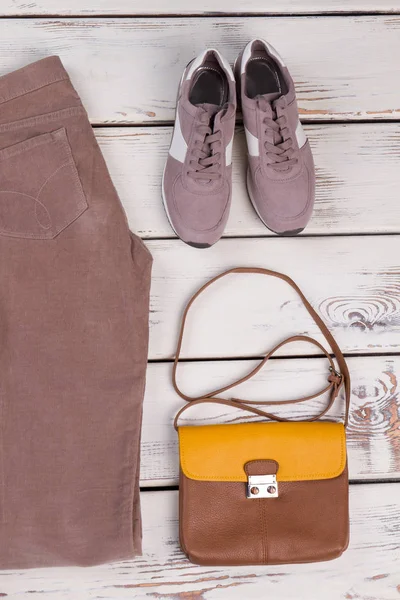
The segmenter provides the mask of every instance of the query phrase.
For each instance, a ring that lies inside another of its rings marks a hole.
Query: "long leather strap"
[[[310,304],[300,289],[292,279],[286,275],[266,269],[254,267],[255,268],[238,267],[226,271],[211,279],[194,294],[188,303],[184,311],[181,324],[173,367],[172,380],[174,388],[181,398],[189,403],[181,408],[175,418],[174,425],[177,429],[178,420],[182,413],[190,407],[202,403],[216,403],[241,409],[272,420],[284,422],[290,420],[262,410],[252,405],[278,405],[295,404],[310,400],[330,391],[329,401],[326,407],[307,421],[316,421],[327,413],[332,406],[343,384],[345,391],[345,412],[344,425],[348,424],[351,391],[350,376],[346,361],[336,341],[323,321]],[[273,348],[262,360],[259,364],[246,375],[230,384],[200,396],[189,396],[182,392],[177,383],[177,370],[182,346],[184,331],[188,313],[192,305],[199,295],[215,282],[224,277],[234,273],[252,273],[273,276],[286,282],[297,292],[308,312],[316,323],[331,348],[339,366],[340,372],[336,372],[335,363],[327,350],[316,340],[307,336],[298,335],[288,338]],[[277,401],[256,401],[242,400],[237,398],[225,399],[216,396],[243,383],[259,372],[275,352],[283,346],[296,341],[303,341],[314,344],[327,358],[330,364],[330,373],[327,386],[319,392],[295,400]]]

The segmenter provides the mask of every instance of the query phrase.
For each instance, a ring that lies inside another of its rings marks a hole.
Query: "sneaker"
[[[247,188],[252,204],[263,223],[273,232],[283,235],[294,235],[302,231],[309,221],[313,210],[315,191],[315,180],[314,165],[310,146],[299,119],[294,83],[282,59],[274,48],[267,42],[260,40],[253,40],[245,48],[236,61],[235,71],[242,109],[248,152]]]
[[[228,62],[215,49],[208,49],[190,63],[185,70],[179,87],[174,131],[163,177],[162,192],[165,209],[171,225],[177,235],[186,243],[197,248],[207,248],[219,240],[223,232],[228,218],[231,200],[232,178],[231,160],[236,110],[236,88],[234,74]]]

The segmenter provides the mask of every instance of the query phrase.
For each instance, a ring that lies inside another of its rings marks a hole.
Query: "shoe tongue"
[[[208,103],[205,103],[197,105],[201,108],[206,112],[208,113],[210,117],[211,117],[218,113],[221,108],[219,105]]]
[[[273,93],[265,94],[258,96],[260,98],[264,98],[268,103],[272,103],[275,100],[282,96],[281,92],[277,92]]]

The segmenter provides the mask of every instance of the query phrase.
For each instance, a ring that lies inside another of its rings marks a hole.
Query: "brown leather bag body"
[[[348,480],[345,428],[348,421],[350,398],[350,377],[346,362],[334,338],[295,283],[286,275],[259,268],[236,268],[221,274],[208,282],[193,296],[184,311],[173,370],[173,385],[178,394],[189,403],[176,414],[175,425],[179,435],[180,455],[180,541],[182,549],[193,563],[205,565],[243,565],[301,563],[327,560],[339,557],[347,547],[349,539]],[[294,336],[280,343],[247,375],[229,385],[199,397],[186,396],[177,386],[176,375],[187,314],[198,295],[214,282],[230,273],[254,273],[270,275],[284,280],[294,288],[329,344],[339,366],[339,373],[330,355],[319,342],[306,336]],[[297,400],[260,402],[221,398],[216,396],[242,383],[257,373],[279,348],[293,341],[304,341],[314,344],[328,359],[330,366],[327,386],[320,392]],[[236,407],[268,419],[264,422],[198,426],[178,426],[178,419],[189,406],[207,402]],[[278,405],[303,402],[317,397],[324,393],[329,393],[328,405],[318,414],[307,421],[291,421],[262,410],[254,405]],[[320,421],[332,406],[343,385],[345,392],[346,406],[344,423]]]

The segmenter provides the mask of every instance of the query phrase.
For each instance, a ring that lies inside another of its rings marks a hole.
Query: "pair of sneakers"
[[[294,83],[281,57],[269,43],[262,40],[253,40],[245,48],[236,60],[234,71],[217,50],[208,49],[188,64],[183,74],[179,88],[174,131],[163,176],[162,192],[165,209],[171,225],[177,235],[186,243],[197,248],[211,247],[222,235],[229,215],[232,187],[232,145],[234,133],[237,97],[241,105],[248,151],[247,190],[254,208],[263,223],[272,231],[281,235],[295,235],[303,230],[310,218],[314,204],[315,180],[313,160],[309,144],[299,119]]]

